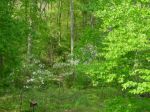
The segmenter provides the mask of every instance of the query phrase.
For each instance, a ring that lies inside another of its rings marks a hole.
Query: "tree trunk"
[[[91,27],[93,30],[94,26],[94,17],[92,13],[91,15],[91,19],[90,17],[91,21],[90,24],[91,22]]]
[[[59,33],[59,42],[58,43],[60,47],[61,43],[60,45],[61,40],[61,34],[62,36],[61,32],[62,34],[61,28],[61,24],[62,12],[61,13],[62,9],[62,0],[59,0],[58,9],[58,21],[59,31],[58,35]]]
[[[4,63],[3,60],[3,55],[0,54],[0,69],[2,72]]]
[[[74,1],[72,0],[70,0],[70,25],[71,35],[70,39],[71,37],[71,55],[73,58],[74,53],[73,55],[74,47]]]
[[[31,34],[31,25],[32,23],[30,15],[30,5],[29,1],[26,0],[25,3],[25,18],[28,25],[29,23],[28,28],[29,31],[27,33],[27,63],[31,63],[31,49],[32,45]]]
[[[31,58],[32,56],[31,51],[32,47],[31,49],[32,45],[32,43],[31,32],[29,32],[28,37],[27,43],[28,43],[27,53],[27,57],[28,63],[31,63]]]

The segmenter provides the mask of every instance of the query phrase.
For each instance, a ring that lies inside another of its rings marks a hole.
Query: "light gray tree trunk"
[[[29,31],[27,35],[27,63],[31,63],[31,50],[32,44],[31,31],[31,26],[32,22],[31,24],[32,20],[31,22],[30,11],[30,3],[31,2],[27,1],[25,3],[25,12],[26,16],[25,16],[27,24],[28,22],[29,24],[29,28],[28,26]]]
[[[73,58],[74,52],[74,0],[70,0],[70,24],[71,36],[70,34],[71,38],[70,36],[71,40],[71,55]]]
[[[27,53],[27,57],[28,63],[31,63],[31,59],[32,55],[31,51],[32,47],[32,41],[31,32],[29,32],[28,36],[27,45],[28,43]]]

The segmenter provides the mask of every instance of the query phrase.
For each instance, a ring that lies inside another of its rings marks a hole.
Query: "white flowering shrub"
[[[33,59],[31,64],[24,63],[20,68],[21,69],[16,70],[15,72],[11,74],[12,80],[15,85],[16,86],[20,88],[28,89],[37,88],[46,88],[52,86],[57,86],[64,85],[64,83],[71,82],[73,74],[74,74],[74,68],[77,64],[78,66],[79,61],[74,59],[73,61],[71,58],[65,62],[62,62],[58,63],[58,62],[53,65],[53,67],[49,68],[39,60],[35,59]],[[54,72],[51,72],[52,71]]]
[[[16,70],[16,72],[11,74],[12,78],[13,76],[13,81],[15,85],[19,86],[19,88],[23,88],[27,89],[34,88],[44,88],[49,86],[49,81],[50,81],[52,76],[53,76],[52,72],[47,68],[46,67],[45,65],[40,62],[40,60],[34,59],[30,65],[26,64],[22,64],[24,65],[19,69],[21,70]]]
[[[40,88],[47,87],[49,83],[48,83],[51,79],[52,75],[53,76],[52,72],[48,69],[47,69],[45,65],[40,62],[40,60],[38,60],[34,59],[32,64],[29,66],[28,67],[31,74],[30,76],[26,81],[26,85],[23,87],[28,88],[32,87],[36,88]]]

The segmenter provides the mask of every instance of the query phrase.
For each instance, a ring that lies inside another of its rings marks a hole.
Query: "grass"
[[[0,97],[0,112],[19,112],[21,107],[22,111],[23,112],[30,112],[31,110],[29,105],[29,101],[31,100],[35,100],[39,104],[38,105],[35,110],[35,112],[150,112],[150,100],[146,98],[128,97],[123,97],[116,89],[112,88],[100,88],[80,89],[76,89],[50,88],[46,90],[32,90],[26,91],[23,93],[22,104],[20,107],[20,98],[19,93],[18,91],[14,92],[11,94],[7,94]]]

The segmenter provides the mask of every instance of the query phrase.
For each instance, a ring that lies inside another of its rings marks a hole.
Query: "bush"
[[[137,97],[132,98],[131,96],[131,98],[117,97],[113,99],[109,99],[105,101],[105,107],[106,105],[105,110],[105,112],[149,112],[150,110],[150,105],[149,103],[150,99],[143,98]]]

